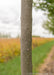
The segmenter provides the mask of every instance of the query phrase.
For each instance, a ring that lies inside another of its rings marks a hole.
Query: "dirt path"
[[[44,60],[44,64],[42,64],[39,70],[40,73],[48,73],[44,75],[54,75],[54,46],[51,51],[48,55],[48,57]],[[40,74],[43,75],[45,74]]]

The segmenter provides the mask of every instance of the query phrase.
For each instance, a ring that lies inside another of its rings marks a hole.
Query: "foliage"
[[[0,39],[0,62],[6,62],[11,59],[15,57],[15,56],[19,56],[20,54],[21,49],[20,51],[21,47],[20,49],[20,39],[19,38],[17,39]],[[47,38],[49,39],[45,38],[37,38],[33,37],[32,40],[32,49],[33,49],[38,46],[43,45],[43,44],[52,40],[54,40],[54,39]]]
[[[11,35],[9,34],[0,33],[0,38],[11,38]]]
[[[37,38],[33,37],[32,40],[32,47],[33,49],[38,46],[42,45],[50,41],[54,40],[54,38]]]
[[[40,36],[36,36],[34,35],[31,37],[37,37],[38,38],[39,37],[40,39]]]
[[[20,54],[20,39],[0,39],[0,62],[5,62],[14,57],[15,56],[21,55]]]
[[[52,33],[54,36],[54,17],[49,17],[49,20],[48,20],[43,23],[43,27],[48,30],[49,30],[49,33]]]
[[[47,13],[48,17],[47,21],[44,22],[43,27],[48,30],[50,31],[48,32],[52,32],[50,33],[54,34],[54,0],[39,0],[35,2],[33,2],[33,6],[37,9],[40,9],[44,11],[45,11],[49,12]]]

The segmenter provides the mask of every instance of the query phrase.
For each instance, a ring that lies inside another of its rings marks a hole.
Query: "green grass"
[[[37,68],[38,68],[38,67],[41,62],[42,64],[45,57],[46,59],[46,56],[49,52],[50,51],[52,46],[54,45],[54,41],[50,41],[52,42],[49,42],[43,45],[36,48],[32,51],[32,55],[33,69],[33,73],[35,73]],[[15,58],[11,60],[6,63],[0,63],[0,75],[21,75],[21,67],[20,56],[16,57]]]
[[[39,65],[44,62],[44,60],[47,56],[47,55],[50,51],[53,45],[54,45],[54,41],[50,41],[52,42],[49,42],[45,44],[34,49],[33,53],[32,51],[32,55],[33,67],[33,73],[35,73],[36,72]]]

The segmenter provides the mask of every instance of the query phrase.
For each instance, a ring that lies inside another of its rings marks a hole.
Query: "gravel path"
[[[40,69],[39,67],[39,72],[43,74],[40,75],[54,75],[54,47],[52,47],[52,49],[50,53],[49,53],[47,58],[44,60],[44,64],[41,64]]]

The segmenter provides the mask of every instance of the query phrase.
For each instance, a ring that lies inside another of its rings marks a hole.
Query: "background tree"
[[[47,11],[48,18],[47,21],[44,22],[43,27],[48,30],[50,31],[48,32],[52,32],[50,33],[54,34],[54,0],[39,0],[35,2],[33,2],[33,7],[34,5],[35,9],[40,9],[44,11]]]
[[[54,35],[54,17],[50,17],[52,18],[48,17],[50,18],[45,22],[43,23],[43,27],[48,30],[50,30],[48,31]]]
[[[31,72],[32,74],[32,0],[21,0],[21,67],[22,75],[30,75]]]
[[[0,32],[0,38],[11,38],[11,35],[9,34],[5,34]]]

